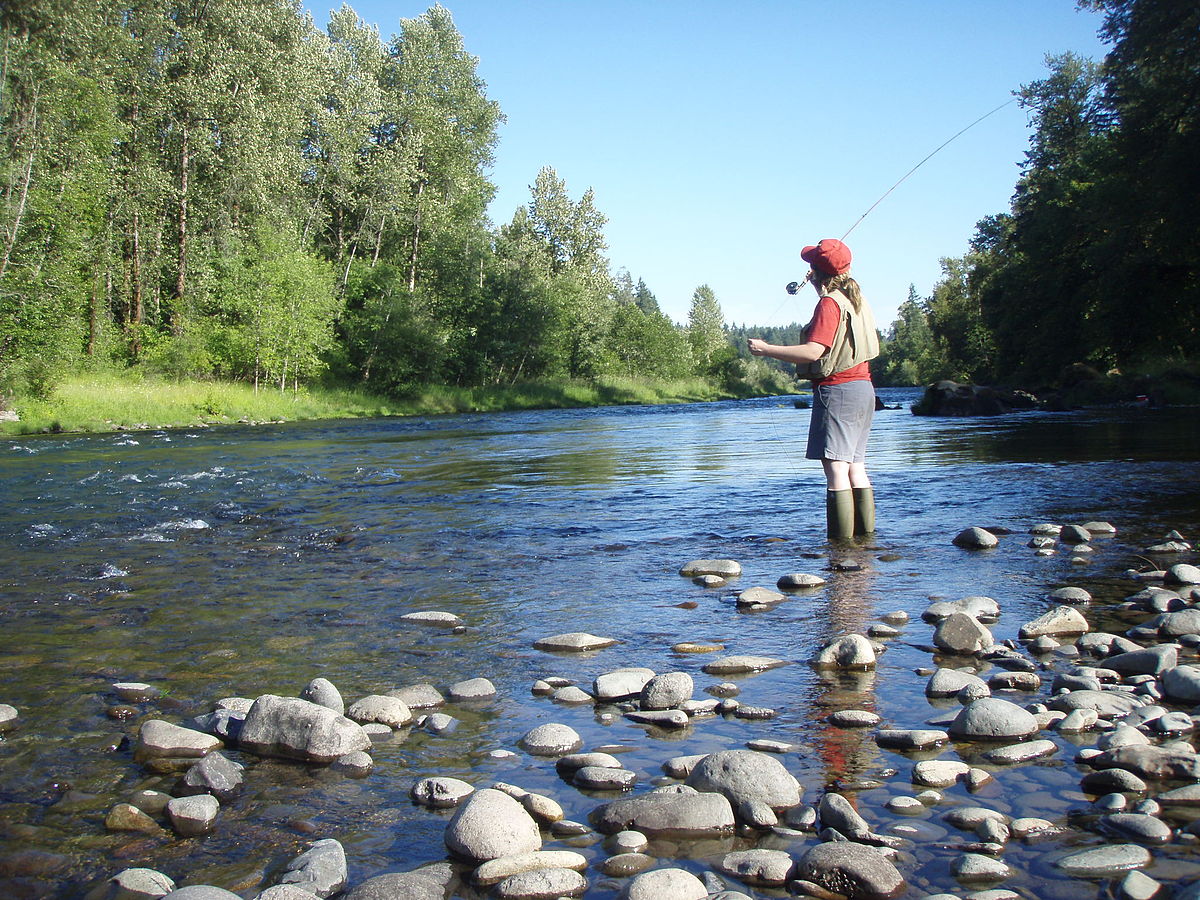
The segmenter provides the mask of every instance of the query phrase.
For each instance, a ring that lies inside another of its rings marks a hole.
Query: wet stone
[[[349,707],[346,714],[349,719],[360,724],[381,724],[393,729],[398,729],[412,722],[413,716],[408,706],[398,697],[382,695],[370,695],[358,700]]]
[[[603,874],[613,877],[627,877],[641,873],[658,864],[658,860],[653,857],[640,852],[628,852],[615,855],[604,860],[602,867]]]
[[[560,777],[568,778],[572,776],[575,771],[586,766],[600,766],[610,768],[622,768],[621,762],[611,754],[599,752],[591,752],[587,753],[573,753],[560,757],[555,764],[556,770]]]
[[[1056,861],[1058,867],[1069,874],[1077,876],[1089,876],[1106,875],[1129,870],[1143,868],[1151,862],[1152,855],[1146,848],[1133,844],[1119,844],[1090,849],[1068,855]]]
[[[949,668],[939,668],[930,677],[926,684],[925,693],[927,697],[952,697],[957,695],[964,687],[975,686],[982,690],[982,696],[990,695],[990,690],[982,679],[970,672]]]
[[[784,594],[757,586],[746,589],[738,594],[736,603],[740,607],[760,608],[773,606],[788,598]]]
[[[142,810],[131,804],[125,803],[119,803],[108,812],[104,823],[107,830],[117,832],[137,832],[151,834],[161,831],[159,824]]]
[[[974,550],[995,548],[1000,542],[995,535],[980,527],[973,526],[963,530],[953,538],[952,543],[961,548]]]
[[[886,749],[906,751],[927,749],[944,744],[949,741],[949,736],[945,731],[930,729],[882,729],[875,734],[877,745]]]
[[[993,749],[986,752],[982,755],[986,761],[995,765],[1007,765],[1027,762],[1036,759],[1054,755],[1059,749],[1053,741],[1043,739],[1015,744]]]
[[[839,637],[824,645],[810,661],[814,667],[824,669],[865,669],[874,668],[876,664],[876,653],[869,639],[860,634],[851,634]]]
[[[622,895],[623,900],[705,900],[708,896],[708,891],[703,882],[690,872],[676,868],[664,868],[645,872],[634,877],[626,886]]]
[[[880,723],[881,717],[876,713],[866,710],[854,709],[850,710],[839,710],[829,714],[829,723],[841,728],[867,728],[874,727]]]
[[[447,777],[431,777],[418,780],[410,790],[410,796],[416,804],[430,808],[437,809],[452,808],[476,790],[473,786],[461,780]]]
[[[549,900],[564,897],[581,896],[587,889],[587,880],[583,874],[572,869],[558,868],[549,868],[514,874],[500,882],[494,890],[495,895],[502,900],[538,900],[543,897]]]
[[[533,645],[535,649],[552,652],[584,652],[611,647],[619,642],[614,638],[602,637],[584,632],[574,632],[550,636],[535,641]]]
[[[551,698],[553,702],[566,705],[584,704],[593,702],[593,697],[589,694],[578,687],[573,685],[571,685],[554,690]]]
[[[636,773],[627,769],[595,766],[585,766],[575,771],[572,781],[575,786],[592,790],[609,791],[624,791],[631,790],[637,781]]]
[[[903,877],[893,864],[876,848],[849,842],[820,843],[807,851],[796,866],[796,876],[815,883],[828,890],[851,897],[881,900],[900,896],[908,888]]]
[[[728,559],[698,559],[685,564],[680,570],[679,574],[684,577],[693,577],[699,575],[715,575],[725,578],[735,577],[741,574],[742,569],[740,564],[734,560]]]
[[[458,682],[449,686],[446,693],[447,698],[451,701],[458,702],[480,700],[492,698],[496,695],[496,688],[489,679],[479,677]]]
[[[763,671],[787,665],[787,661],[771,657],[748,655],[736,655],[721,658],[705,665],[702,670],[713,675],[744,674]]]
[[[786,883],[794,866],[793,858],[785,851],[766,849],[752,849],[750,850],[731,852],[720,858],[716,865],[718,871],[751,885],[759,886],[778,887]]]
[[[300,693],[299,698],[331,710],[338,715],[343,715],[345,711],[345,705],[341,693],[328,679],[319,677],[311,680]]]
[[[423,683],[403,686],[387,692],[386,696],[393,697],[400,700],[410,709],[427,709],[443,706],[446,701],[442,694],[431,684]]]
[[[777,583],[777,587],[781,590],[794,590],[818,587],[825,584],[825,580],[819,576],[805,573],[791,573],[780,577]]]
[[[445,628],[453,628],[464,624],[463,619],[455,614],[443,611],[418,611],[401,615],[400,620],[417,624]]]
[[[171,892],[176,886],[174,881],[163,873],[147,868],[128,868],[111,877],[107,883],[109,891],[105,896],[106,900],[113,897],[123,900],[154,900]]]
[[[1126,839],[1149,844],[1164,844],[1172,840],[1172,832],[1169,826],[1155,816],[1133,812],[1127,813],[1119,812],[1102,817],[1101,824],[1104,828]]]
[[[603,673],[594,679],[592,694],[599,702],[609,702],[639,697],[643,688],[656,674],[652,669],[635,667],[619,669]]]
[[[582,739],[576,731],[568,726],[557,723],[547,723],[533,728],[520,739],[520,745],[529,753],[540,756],[555,756],[568,754],[579,750],[583,743]]]
[[[166,808],[166,813],[175,832],[181,836],[188,837],[206,834],[212,830],[220,808],[217,799],[209,794],[171,799]]]

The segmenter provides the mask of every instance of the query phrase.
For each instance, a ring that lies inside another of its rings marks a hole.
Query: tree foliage
[[[1106,14],[1102,34],[1111,47],[1102,64],[1065,54],[1048,57],[1046,77],[1023,87],[1018,98],[1031,117],[1033,133],[1009,212],[980,221],[968,254],[943,262],[943,276],[925,306],[940,358],[938,375],[987,381],[1052,379],[1069,364],[1081,362],[1100,368],[1138,369],[1194,359],[1200,307],[1200,123],[1200,6],[1163,0],[1090,0],[1085,4]]]
[[[311,380],[327,369],[380,390],[402,392],[426,383],[493,384],[538,377],[585,377],[609,374],[677,378],[697,374],[687,330],[663,315],[649,286],[624,271],[611,275],[602,213],[590,188],[576,198],[549,165],[536,174],[528,202],[499,230],[486,217],[495,190],[488,179],[502,118],[445,7],[435,5],[387,39],[344,4],[319,31],[293,0],[228,0],[219,4],[174,0],[104,0],[74,5],[55,0],[0,5],[0,391],[51,392],[57,374],[88,358],[108,364],[143,365],[191,378],[217,375],[284,387]]]

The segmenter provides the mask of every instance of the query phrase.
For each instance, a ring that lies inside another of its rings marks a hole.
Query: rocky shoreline
[[[170,897],[174,900],[312,900],[424,900],[617,896],[633,900],[733,900],[769,896],[999,900],[1029,896],[1199,900],[1200,850],[1200,756],[1192,742],[1200,680],[1200,567],[1180,563],[1125,574],[1131,591],[1109,614],[1133,623],[1122,635],[1092,628],[1090,592],[1072,585],[1045,591],[1046,613],[1021,625],[1014,639],[997,640],[991,631],[1003,615],[999,602],[984,595],[932,602],[917,621],[901,610],[883,614],[860,633],[844,633],[823,644],[807,663],[815,670],[850,682],[871,672],[897,640],[930,655],[914,672],[930,705],[905,721],[887,721],[870,709],[846,705],[828,713],[826,726],[874,743],[892,765],[872,781],[805,785],[788,764],[803,747],[764,737],[706,754],[672,755],[668,740],[660,740],[662,776],[647,784],[608,747],[591,747],[567,721],[543,722],[494,755],[553,769],[562,788],[592,799],[586,820],[572,821],[551,792],[430,774],[412,779],[411,801],[446,820],[443,861],[405,872],[351,873],[337,836],[323,837],[253,891],[200,884],[181,887],[159,870],[137,867],[117,871],[84,894],[90,900]],[[332,682],[316,677],[295,697],[220,698],[209,713],[176,723],[156,714],[139,721],[128,764],[162,780],[164,787],[114,799],[105,819],[107,830],[197,840],[221,828],[223,806],[235,801],[260,759],[323,769],[333,778],[362,779],[372,773],[371,746],[415,730],[453,734],[455,705],[496,697],[492,681],[476,675],[451,685],[413,684],[346,703]],[[710,680],[699,692],[693,673],[620,666],[619,639],[576,632],[542,637],[533,646],[549,658],[607,650],[591,684],[572,683],[549,672],[529,687],[556,712],[589,707],[598,721],[626,718],[665,738],[717,716],[769,721],[778,711],[739,703],[734,679],[796,663],[768,656],[722,655],[720,644],[676,643],[676,654],[704,660],[698,671]],[[1022,772],[1037,765],[1073,769],[1074,791],[1046,815],[1013,815],[1013,795],[1029,789]],[[1027,539],[1031,552],[1087,558],[1093,538],[1115,532],[1107,522],[1036,526]],[[763,611],[824,583],[823,576],[789,572],[772,588],[754,586],[736,592],[740,609]],[[114,683],[111,717],[135,721],[160,693],[151,684]],[[681,567],[679,575],[718,589],[741,573],[735,560],[696,560]],[[964,553],[987,553],[998,541],[1019,539],[999,528],[968,528],[952,538]],[[454,612],[425,611],[406,616],[415,625],[453,630],[468,627]],[[1193,549],[1174,531],[1145,553],[1168,560]],[[0,730],[21,728],[21,711],[0,704]],[[941,880],[928,875],[931,847],[949,868]],[[1148,874],[1166,847],[1176,851],[1160,876]]]

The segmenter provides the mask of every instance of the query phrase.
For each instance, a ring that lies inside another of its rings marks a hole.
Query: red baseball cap
[[[848,247],[838,239],[822,239],[817,245],[804,247],[800,254],[802,259],[824,274],[831,275],[841,274],[849,269],[851,264],[851,253]]]

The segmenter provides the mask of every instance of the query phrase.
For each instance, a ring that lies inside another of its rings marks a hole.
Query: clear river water
[[[499,780],[552,796],[578,822],[608,796],[578,790],[557,777],[552,761],[523,753],[517,740],[536,724],[559,721],[578,730],[587,749],[605,748],[639,775],[638,792],[661,782],[663,760],[771,739],[796,745],[781,758],[814,803],[827,786],[851,791],[875,829],[917,821],[928,833],[900,863],[914,895],[965,890],[949,872],[959,835],[934,808],[916,819],[887,812],[886,798],[912,792],[912,758],[878,749],[868,733],[835,729],[824,720],[832,709],[867,707],[895,727],[918,727],[936,713],[913,669],[932,665],[929,626],[919,617],[932,598],[995,597],[1004,612],[992,631],[1002,641],[1049,608],[1048,591],[1071,584],[1093,592],[1092,627],[1123,631],[1114,604],[1139,588],[1123,572],[1151,566],[1143,549],[1174,528],[1193,539],[1200,531],[1200,419],[1194,409],[1111,408],[978,419],[917,419],[907,409],[917,392],[885,389],[870,445],[880,524],[876,539],[843,549],[826,544],[821,467],[802,458],[808,413],[788,397],[736,402],[192,429],[0,440],[0,701],[19,710],[16,726],[0,735],[0,897],[82,897],[122,868],[150,866],[184,883],[216,884],[251,898],[314,838],[335,837],[348,851],[351,883],[447,858],[442,833],[450,813],[415,806],[407,792],[417,778],[446,774],[482,787]],[[374,773],[356,780],[304,765],[230,754],[247,766],[246,787],[204,839],[108,832],[103,819],[112,806],[144,786],[169,790],[173,779],[150,774],[132,759],[138,724],[149,716],[181,722],[225,697],[296,693],[318,675],[335,683],[347,701],[404,685],[488,677],[498,689],[494,700],[446,706],[458,726],[444,735],[415,729],[373,747]],[[661,731],[531,694],[535,679],[561,675],[588,689],[595,675],[627,665],[692,674],[698,696],[720,680],[700,668],[714,656],[673,651],[683,641],[720,643],[721,653],[776,656],[790,665],[737,679],[742,703],[775,709],[773,719],[703,718],[681,731]],[[1049,759],[1003,772],[980,796],[951,788],[947,804],[984,805],[1077,825],[1058,839],[1012,844],[1003,857],[1015,873],[1001,885],[1031,897],[1106,897],[1107,880],[1064,878],[1052,864],[1065,850],[1106,840],[1089,826],[1070,741],[1055,735],[1063,750]],[[847,680],[820,675],[805,663],[826,638],[866,627],[896,609],[912,617],[871,675]],[[1094,540],[1091,554],[1038,556],[1026,544],[1034,524],[1108,520],[1118,533]],[[700,872],[729,847],[770,846],[799,853],[815,838],[768,837],[651,847],[661,860]],[[762,612],[739,612],[734,592],[797,572],[820,574],[828,582]],[[1200,880],[1200,853],[1181,842],[1157,848],[1147,873],[1161,879]],[[700,558],[735,558],[744,572],[724,588],[704,588],[679,575],[681,565]],[[579,656],[534,650],[538,638],[576,630],[619,639],[617,646]],[[622,883],[600,873],[605,844],[588,838],[568,842],[593,859],[587,898],[615,898]],[[950,540],[972,524],[1011,530],[991,552],[961,551]],[[163,693],[117,719],[112,683],[147,682]],[[459,633],[413,625],[400,616],[425,609],[454,612],[467,623]],[[758,897],[781,893],[735,884]]]

